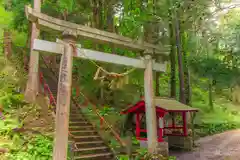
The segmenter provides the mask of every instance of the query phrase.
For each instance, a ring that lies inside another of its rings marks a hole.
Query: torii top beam
[[[90,39],[96,42],[101,43],[115,44],[117,47],[129,49],[133,51],[153,53],[157,54],[160,56],[167,56],[169,53],[169,46],[161,46],[154,45],[144,42],[137,42],[129,38],[115,34],[115,33],[108,32],[93,28],[78,24],[73,23],[66,21],[54,18],[45,14],[40,13],[28,6],[26,6],[25,9],[26,15],[28,19],[29,20],[36,23],[38,27],[42,30],[49,31],[49,30],[63,33],[62,32],[66,30],[70,30],[72,33],[76,33],[77,35],[85,38]]]

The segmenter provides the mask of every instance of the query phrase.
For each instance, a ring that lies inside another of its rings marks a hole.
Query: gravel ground
[[[240,130],[232,130],[234,131],[229,131],[219,134],[202,138],[195,143],[199,146],[197,149],[191,152],[170,152],[170,155],[178,157],[177,158],[177,160],[240,160]]]

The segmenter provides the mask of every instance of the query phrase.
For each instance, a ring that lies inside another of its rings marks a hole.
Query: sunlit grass
[[[210,107],[206,104],[196,102],[192,104],[194,105],[193,106],[200,109],[200,111],[201,112],[197,113],[197,123],[214,123],[216,124],[221,123],[225,123],[229,122],[234,123],[239,123],[240,125],[240,118],[239,114],[240,114],[238,110],[236,110],[236,106],[232,104],[229,101],[228,103],[214,104],[214,109],[213,111],[209,110]]]

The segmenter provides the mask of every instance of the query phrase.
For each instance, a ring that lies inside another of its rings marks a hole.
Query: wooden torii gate
[[[58,39],[57,42],[52,42],[34,39],[33,50],[57,54],[62,54],[60,66],[56,113],[56,128],[54,149],[53,158],[55,160],[66,160],[67,156],[68,134],[69,111],[70,105],[71,88],[72,78],[72,57],[87,59],[104,62],[128,66],[145,69],[144,76],[144,86],[146,109],[146,115],[148,143],[148,151],[152,153],[156,151],[157,147],[157,133],[156,112],[153,100],[153,81],[152,79],[154,70],[158,72],[165,72],[167,63],[165,62],[155,63],[152,58],[154,52],[161,56],[167,56],[168,54],[169,47],[160,46],[160,47],[144,42],[141,43],[135,42],[131,39],[112,33],[72,23],[54,18],[41,13],[34,10],[27,5],[25,8],[26,15],[29,20],[36,23],[38,28],[42,30],[54,32],[62,34],[63,41]],[[139,52],[144,52],[144,59],[137,59],[116,55],[101,52],[82,48],[75,50],[74,46],[78,37],[83,37],[99,43],[112,44],[120,48],[125,48]]]

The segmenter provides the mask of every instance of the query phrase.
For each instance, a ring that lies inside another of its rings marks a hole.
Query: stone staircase
[[[72,150],[73,154],[73,159],[76,160],[113,160],[115,156],[110,148],[104,141],[98,133],[96,129],[90,122],[76,105],[72,104],[70,108],[69,127],[69,141],[73,142],[74,146],[74,149]],[[48,85],[55,99],[56,102],[57,100],[57,78],[54,79],[52,73],[46,68],[40,68],[40,70],[43,74],[44,79]]]

